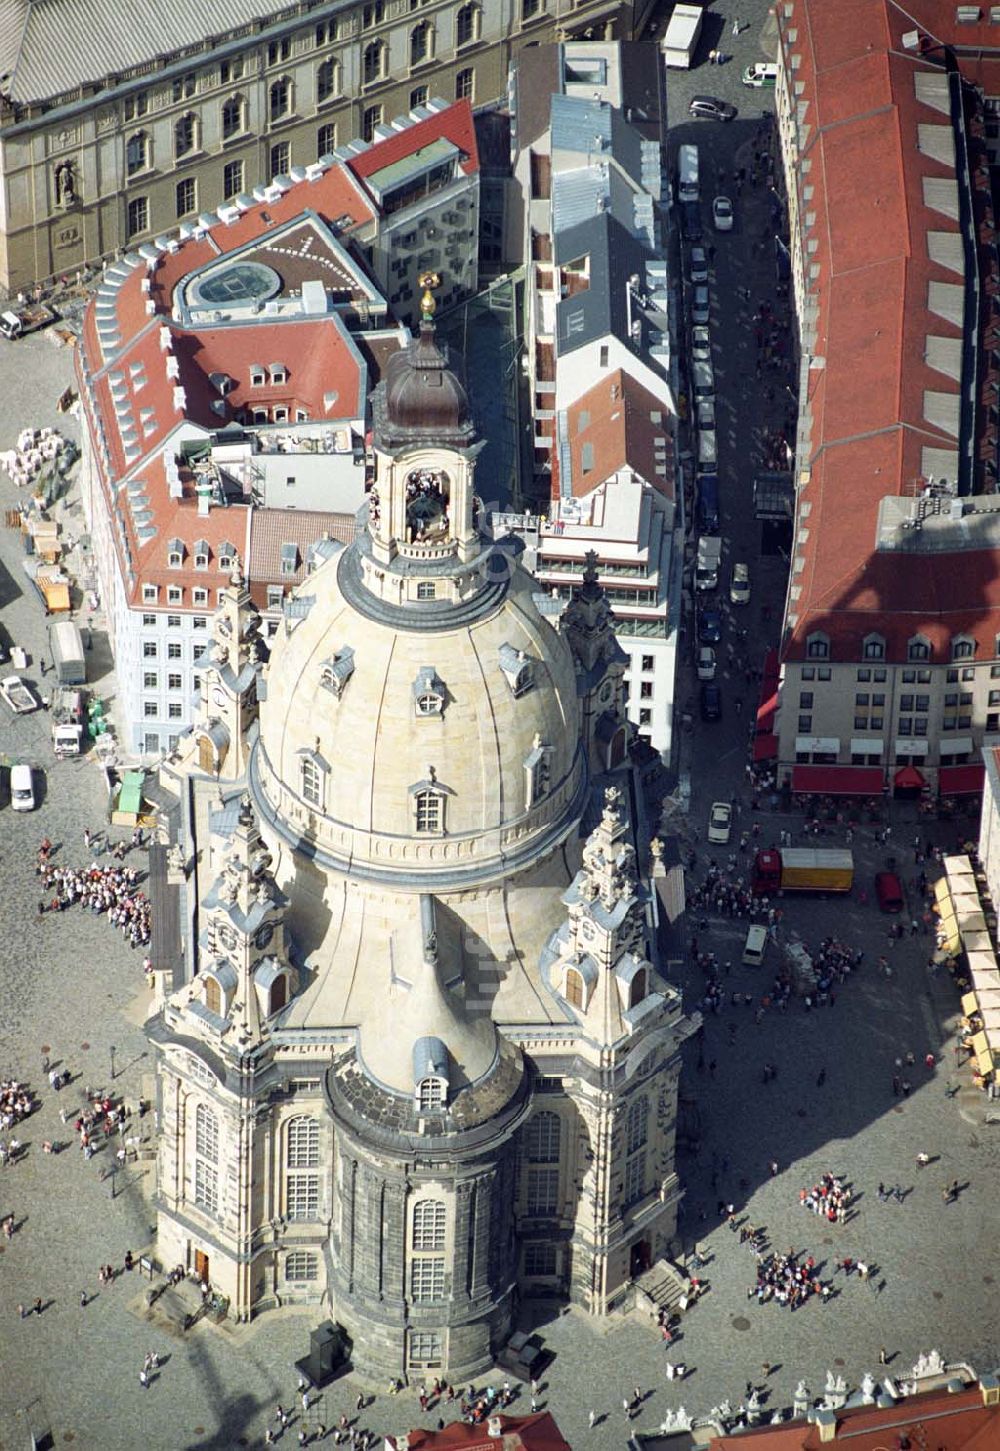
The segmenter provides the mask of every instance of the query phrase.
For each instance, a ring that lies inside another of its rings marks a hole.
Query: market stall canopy
[[[978,1000],[977,995],[973,992],[968,992],[962,995],[960,1002],[963,1013],[967,1018],[978,1010]]]

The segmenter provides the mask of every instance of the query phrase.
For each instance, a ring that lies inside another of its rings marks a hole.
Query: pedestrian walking
[[[732,22],[731,32],[733,37],[738,37],[741,29],[739,18],[735,16]]]
[[[597,1417],[595,1412],[592,1408],[589,1413],[589,1428],[593,1429],[595,1425]]]
[[[879,1365],[888,1365],[888,1357],[886,1349],[883,1345],[879,1351]]]
[[[817,1087],[822,1087],[826,1080],[826,1071],[825,1066],[821,1068],[817,1078]]]
[[[81,1290],[79,1298],[80,1307],[85,1309],[88,1303],[88,1298],[86,1290]]]
[[[141,1369],[138,1376],[140,1384],[144,1389],[149,1387],[149,1380],[146,1370]]]
[[[623,1399],[623,1405],[624,1417],[627,1422],[631,1420],[631,1402],[627,1397]]]
[[[41,1315],[43,1308],[43,1303],[41,1297],[37,1297],[33,1306],[33,1310],[36,1315]]]

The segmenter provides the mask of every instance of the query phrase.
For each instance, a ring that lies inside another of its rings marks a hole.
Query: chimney
[[[832,1442],[836,1439],[837,1431],[837,1421],[835,1412],[830,1409],[823,1408],[816,1411],[814,1420],[819,1432],[819,1439],[822,1444]]]
[[[995,1373],[989,1373],[980,1375],[980,1387],[984,1406],[994,1406],[1000,1404],[1000,1377]]]
[[[501,1420],[499,1416],[489,1416],[487,1423],[487,1434],[492,1438],[500,1438],[502,1434]]]

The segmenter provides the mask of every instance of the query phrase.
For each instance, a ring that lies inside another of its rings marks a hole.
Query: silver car
[[[708,324],[710,317],[710,296],[708,287],[704,285],[696,285],[693,289],[691,314],[693,322],[697,324]]]

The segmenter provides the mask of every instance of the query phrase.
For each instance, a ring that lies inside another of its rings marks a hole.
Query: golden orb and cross
[[[421,319],[428,322],[432,321],[437,307],[436,299],[433,294],[433,289],[439,288],[441,281],[440,274],[430,271],[421,274],[418,278],[418,285],[424,289],[420,304]]]

